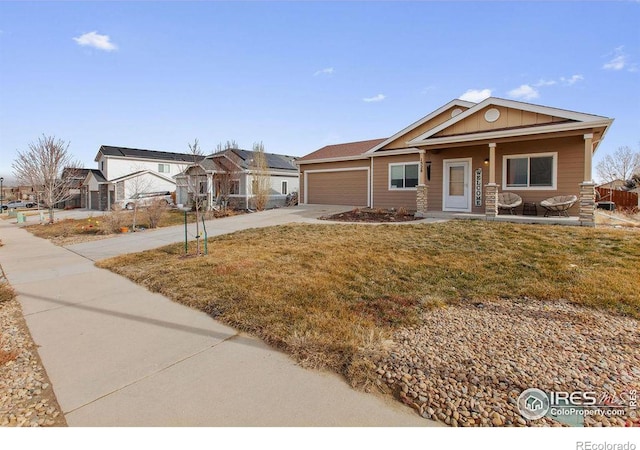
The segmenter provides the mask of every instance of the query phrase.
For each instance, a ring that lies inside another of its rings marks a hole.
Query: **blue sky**
[[[597,155],[597,159],[623,145],[639,147],[640,134],[640,1],[618,2],[218,2],[1,2],[0,12],[0,176],[11,177],[11,164],[17,149],[23,150],[44,132],[71,142],[70,151],[88,167],[95,167],[93,160],[101,144],[184,152],[188,151],[187,143],[198,137],[205,152],[212,151],[218,142],[235,139],[244,149],[261,140],[269,152],[303,155],[327,144],[387,137],[457,96],[480,100],[487,94],[616,118]]]

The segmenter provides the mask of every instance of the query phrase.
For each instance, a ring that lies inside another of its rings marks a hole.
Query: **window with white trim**
[[[545,153],[543,154],[515,155],[505,156],[503,160],[503,188],[530,189],[555,189],[556,185],[556,166],[557,153]]]
[[[282,181],[281,184],[281,191],[282,195],[287,195],[288,193],[288,181]]]
[[[170,173],[170,165],[168,164],[159,163],[158,166],[158,172],[161,173]]]
[[[389,164],[389,189],[414,189],[418,184],[419,163],[401,163],[399,164]]]

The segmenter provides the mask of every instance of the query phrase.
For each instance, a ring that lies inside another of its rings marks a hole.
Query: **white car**
[[[138,207],[145,207],[149,205],[156,200],[160,200],[164,201],[168,205],[173,205],[173,200],[170,192],[166,191],[161,191],[159,192],[151,192],[135,194],[129,198],[123,200],[118,203],[122,206],[122,209],[133,210],[137,204]]]
[[[25,201],[15,200],[9,202],[5,205],[2,206],[3,209],[9,209],[28,208],[32,208],[36,206],[38,204],[34,201]]]

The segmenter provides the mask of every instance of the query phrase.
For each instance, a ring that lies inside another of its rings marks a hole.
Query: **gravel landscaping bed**
[[[425,314],[421,326],[401,329],[395,334],[391,353],[376,365],[380,384],[389,386],[406,403],[414,407],[423,417],[441,421],[454,426],[560,426],[560,422],[547,418],[527,422],[518,412],[516,401],[521,392],[528,388],[538,388],[544,391],[593,391],[611,396],[634,389],[640,393],[640,324],[637,320],[572,305],[565,301],[551,302],[525,300],[470,303],[431,310]],[[623,418],[608,418],[599,415],[586,417],[585,426],[640,426],[638,409],[627,409]]]
[[[26,326],[19,302],[14,298],[6,301],[0,301],[0,426],[66,426],[66,422],[62,414],[45,371],[37,353],[37,349]],[[0,284],[4,283],[0,273]]]

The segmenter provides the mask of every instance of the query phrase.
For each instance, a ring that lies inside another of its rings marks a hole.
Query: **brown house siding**
[[[389,190],[389,165],[395,163],[419,162],[419,153],[414,154],[379,157],[373,158],[373,206],[376,208],[384,208],[386,209],[403,207],[409,210],[416,210],[416,189],[406,190]]]
[[[539,205],[540,201],[558,195],[578,195],[579,185],[582,181],[584,170],[584,142],[581,136],[575,136],[520,142],[498,143],[496,149],[496,182],[499,187],[499,192],[506,191],[513,192],[521,196],[524,202],[535,202],[538,206],[538,214],[543,215],[544,211]],[[442,211],[443,203],[443,168],[445,159],[472,158],[469,181],[472,209],[472,213],[485,214],[485,202],[484,187],[489,181],[489,166],[483,163],[489,156],[489,149],[487,144],[472,146],[438,150],[427,153],[427,160],[431,161],[430,178],[426,183],[429,187],[428,206],[429,211]],[[503,189],[502,182],[503,156],[508,155],[557,152],[557,190],[527,190],[511,188]],[[416,190],[389,190],[389,164],[404,162],[417,162],[419,158],[418,153],[406,155],[377,157],[373,158],[373,206],[379,208],[393,208],[404,207],[413,211],[416,207]],[[482,168],[482,206],[478,207],[474,205],[474,181],[475,171]],[[578,215],[578,203],[568,211],[570,215]],[[521,212],[520,207],[517,212]]]

